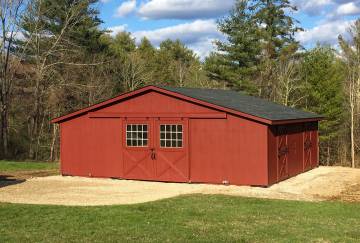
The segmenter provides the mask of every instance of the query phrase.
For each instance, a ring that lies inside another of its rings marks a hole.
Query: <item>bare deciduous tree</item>
[[[301,87],[300,78],[298,74],[299,70],[299,64],[294,60],[285,60],[287,61],[280,62],[277,68],[277,89],[274,91],[277,93],[276,96],[280,103],[284,105],[293,107],[297,105],[304,97],[304,96],[297,97],[296,93]]]
[[[0,0],[0,29],[1,27],[0,37],[1,41],[0,46],[0,118],[1,122],[0,131],[0,142],[2,152],[5,158],[8,154],[9,128],[9,112],[11,104],[11,97],[15,72],[16,72],[16,65],[20,62],[14,54],[16,47],[16,40],[19,29],[19,20],[21,19],[22,9],[24,2],[23,0]]]
[[[141,58],[141,56],[136,52],[131,52],[125,60],[120,71],[121,81],[122,81],[124,86],[124,90],[128,91],[132,91],[142,86],[148,81],[150,77],[150,73],[146,70],[145,60]]]
[[[347,70],[347,75],[345,85],[346,92],[348,96],[348,101],[350,117],[350,131],[351,163],[352,167],[356,167],[356,153],[358,149],[357,145],[358,143],[356,134],[359,132],[360,101],[360,20],[357,20],[353,26],[348,30],[351,40],[347,41],[341,36],[339,36],[339,41],[341,48],[343,57],[345,61]]]
[[[33,90],[33,104],[28,117],[29,154],[29,158],[35,158],[39,143],[36,143],[39,139],[41,135],[41,126],[45,110],[41,108],[48,93],[50,87],[60,80],[57,74],[57,68],[61,65],[81,65],[69,59],[81,48],[73,43],[68,33],[82,20],[81,15],[84,9],[89,4],[89,0],[75,1],[68,7],[64,9],[64,16],[59,25],[57,31],[49,32],[48,23],[49,22],[46,18],[49,9],[43,4],[43,0],[33,0],[26,10],[24,35],[26,44],[24,47],[30,62],[32,63],[33,71],[34,74],[31,79]]]

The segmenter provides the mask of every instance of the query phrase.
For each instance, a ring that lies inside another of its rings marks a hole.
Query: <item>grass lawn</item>
[[[30,171],[37,170],[35,171],[42,170],[54,170],[58,169],[59,165],[58,163],[48,162],[24,162],[8,161],[0,160],[0,172],[9,172],[26,171]]]
[[[0,242],[126,242],[186,242],[190,241],[223,242],[360,242],[360,204],[336,202],[320,202],[320,203],[256,199],[216,195],[189,195],[142,204],[131,205],[85,207],[48,206],[32,205],[0,204]]]

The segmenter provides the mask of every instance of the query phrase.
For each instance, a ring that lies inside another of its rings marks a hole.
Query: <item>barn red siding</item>
[[[313,122],[310,127],[309,129],[311,132],[311,140],[312,144],[311,149],[311,168],[315,168],[315,167],[319,166],[319,143],[318,124],[317,122]]]
[[[227,119],[194,119],[190,121],[190,142],[191,180],[195,182],[200,182],[221,183],[227,180],[230,184],[243,185],[267,185],[267,126],[230,115],[229,114]]]
[[[317,122],[309,123],[302,123],[278,126],[266,124],[197,104],[154,91],[148,91],[133,97],[98,109],[60,123],[61,139],[61,168],[62,174],[67,175],[151,180],[162,181],[221,183],[225,182],[236,185],[255,185],[266,186],[300,173],[318,165],[317,128]],[[159,126],[163,123],[183,124],[184,133],[183,148],[170,150],[160,148],[159,141]],[[149,147],[135,150],[127,148],[125,142],[125,133],[126,125],[133,123],[148,124],[151,129]],[[282,162],[286,161],[286,169],[280,172],[279,143],[287,152],[281,158]],[[304,141],[311,145],[305,152]],[[310,164],[306,168],[305,158]]]
[[[277,172],[277,160],[278,152],[277,139],[277,135],[276,126],[269,126],[268,129],[268,169],[268,184],[270,185],[275,183],[278,181]]]
[[[123,177],[123,139],[123,135],[122,118],[91,118],[87,115],[85,115],[69,120],[61,124],[61,168],[63,174],[84,176],[107,177]],[[188,113],[195,114],[205,114],[217,112],[217,111],[196,105],[154,92],[150,92],[145,94],[97,111],[94,113],[109,113],[114,112],[128,114],[140,113],[144,114],[144,120],[148,116],[152,116],[155,114],[160,114],[181,113],[185,115]],[[135,118],[136,120],[141,121],[141,118]]]
[[[288,155],[288,177],[291,177],[303,172],[303,149],[304,151],[303,143],[304,145],[303,136],[303,125],[301,124],[293,124],[295,125],[288,126],[288,146],[289,150]]]
[[[122,177],[123,173],[122,160],[121,142],[122,132],[123,132],[121,119],[111,118],[89,118],[90,123],[91,127],[91,148],[88,152],[91,156],[91,175],[95,177]]]
[[[128,113],[141,113],[145,114],[154,115],[161,113],[166,113],[164,114],[173,113],[196,113],[205,113],[214,112],[214,110],[188,102],[177,99],[157,92],[152,91],[138,96],[122,102],[113,105],[99,110],[96,112],[120,112],[125,114]]]
[[[104,119],[90,118],[87,116],[82,116],[61,124],[61,168],[62,174],[84,176],[107,177],[122,177],[122,168],[121,164],[122,158],[121,145],[121,138],[122,132],[120,119]]]
[[[306,123],[302,123],[274,126],[269,126],[268,133],[268,165],[269,185],[273,184],[277,182],[299,174],[308,170],[316,167],[319,165],[318,150],[318,131],[317,122],[310,122]],[[282,171],[282,167],[285,161],[285,169]],[[284,151],[284,147],[288,150],[284,153],[280,152]],[[309,141],[311,144],[306,145]]]
[[[91,172],[90,162],[91,156],[89,156],[89,152],[91,138],[90,135],[91,132],[89,124],[90,121],[87,116],[81,116],[65,123],[61,123],[61,144],[60,142],[61,150],[61,170],[62,174],[69,175],[88,176]]]

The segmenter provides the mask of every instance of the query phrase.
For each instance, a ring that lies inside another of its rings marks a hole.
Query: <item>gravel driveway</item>
[[[333,198],[337,198],[348,189],[360,184],[360,169],[354,169],[342,167],[320,167],[308,172],[279,183],[267,188],[243,186],[232,186],[197,184],[168,183],[105,179],[53,176],[33,178],[17,184],[5,186],[0,188],[0,202],[36,204],[69,205],[100,205],[131,204],[152,201],[176,196],[184,194],[200,193],[207,194],[221,194],[251,197],[281,199],[313,201],[327,200]]]

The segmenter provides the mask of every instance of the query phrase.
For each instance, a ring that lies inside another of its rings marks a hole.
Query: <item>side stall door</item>
[[[155,153],[154,157],[155,167],[155,174],[156,180],[161,181],[184,182],[189,182],[189,160],[188,127],[188,119],[176,119],[172,120],[164,119],[159,119],[154,122],[155,140]]]
[[[153,159],[152,155],[153,139],[153,121],[150,119],[124,119],[123,126],[123,174],[124,178],[128,179],[149,180],[154,180],[155,171]]]
[[[312,132],[307,124],[305,124],[304,127],[303,138],[304,144],[303,149],[304,147],[304,171],[311,169],[312,161],[312,149],[311,149],[313,145],[312,136]]]
[[[314,168],[318,166],[319,164],[319,153],[318,128],[318,124],[316,123],[312,123],[311,126],[311,139],[312,143],[311,152],[311,167]]]
[[[289,150],[288,157],[288,173],[290,177],[298,174],[302,172],[303,172],[303,155],[304,157],[303,150],[303,132],[302,134],[303,129],[302,125],[294,124],[287,126],[287,141]]]
[[[277,173],[278,181],[280,181],[288,178],[289,177],[288,168],[288,156],[289,150],[288,143],[287,128],[284,126],[278,126],[277,131],[277,142],[278,154]]]

